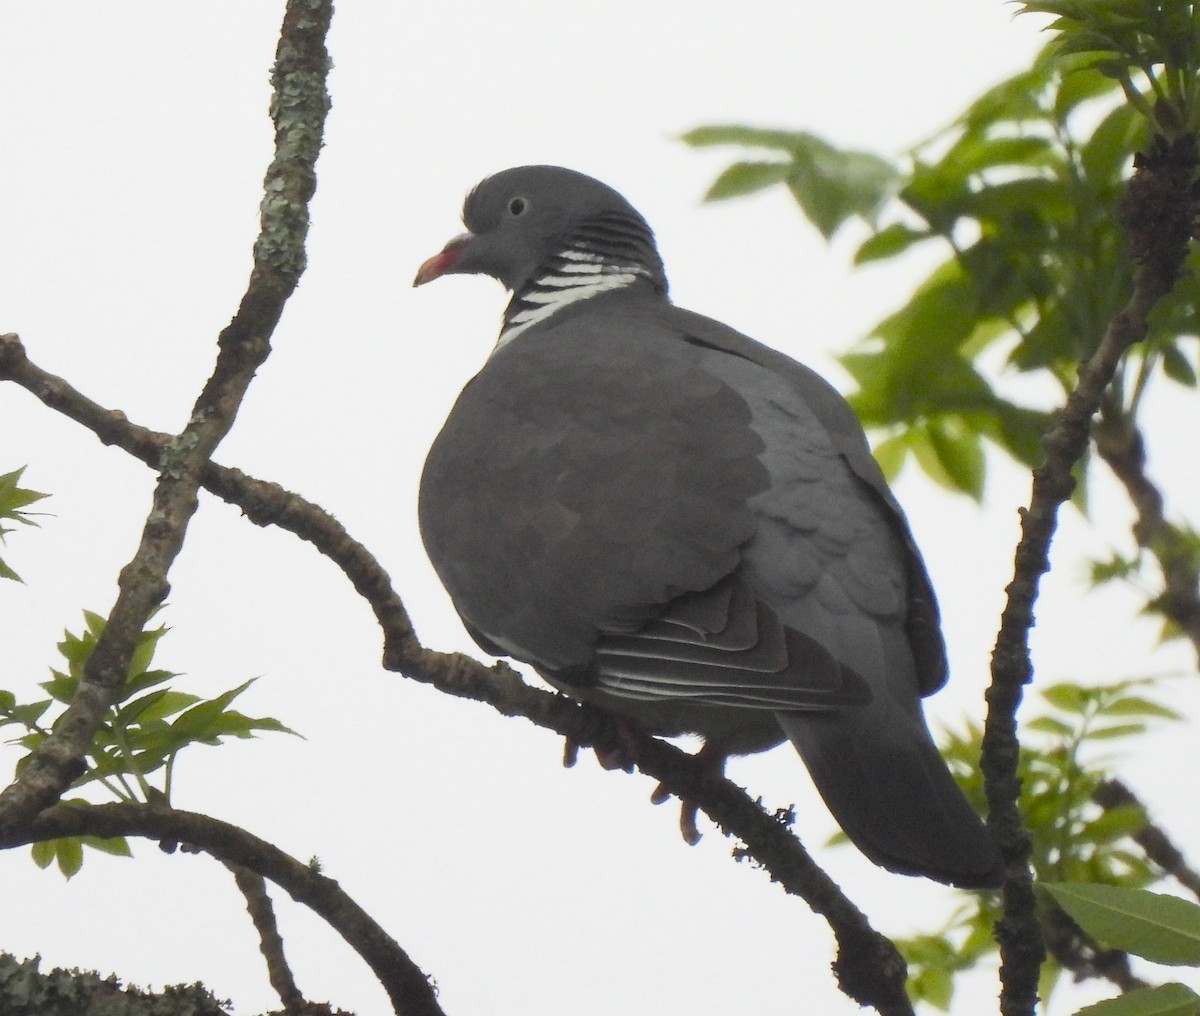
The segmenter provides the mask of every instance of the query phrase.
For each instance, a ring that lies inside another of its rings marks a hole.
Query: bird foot
[[[702,837],[697,827],[698,803],[686,798],[680,798],[680,829],[683,839],[691,846],[696,845]],[[711,776],[720,777],[724,775],[724,768],[728,755],[716,742],[708,741],[694,757]],[[661,805],[675,795],[665,784],[659,783],[651,795],[651,802],[656,805]]]
[[[621,770],[632,774],[639,749],[640,740],[644,736],[638,727],[631,722],[619,716],[605,715],[617,739],[617,745],[611,748],[593,747],[598,761],[605,770]],[[580,744],[568,735],[564,742],[563,767],[568,768],[574,767],[578,759]]]

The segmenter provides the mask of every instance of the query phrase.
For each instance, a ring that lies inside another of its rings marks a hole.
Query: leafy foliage
[[[28,526],[37,526],[30,513],[23,509],[49,495],[20,487],[19,483],[24,467],[13,471],[0,475],[0,544],[4,543],[6,534],[15,531],[14,527],[5,525],[6,522],[13,522]],[[0,558],[0,577],[20,581],[19,575]]]
[[[1157,963],[1173,965],[1200,965],[1200,906],[1177,897],[1145,891],[1105,885],[1072,883],[1042,883],[1040,888],[1093,938],[1104,946],[1134,953]]]
[[[889,477],[911,460],[938,484],[981,501],[989,445],[1029,467],[1040,464],[1050,402],[1019,401],[1009,394],[1013,377],[1039,377],[1042,391],[1066,391],[1132,293],[1132,271],[1121,230],[1121,199],[1137,153],[1200,129],[1200,5],[1182,0],[1046,0],[1020,4],[1024,11],[1052,14],[1057,37],[1026,70],[984,92],[945,130],[896,158],[846,151],[804,132],[727,125],[697,128],[683,137],[691,145],[731,144],[754,153],[723,172],[706,197],[712,201],[783,184],[826,239],[844,227],[867,231],[853,255],[857,266],[884,262],[926,245],[945,253],[912,296],[841,360],[859,386],[850,401],[876,439],[875,455]],[[1148,681],[1130,680],[1099,688],[1061,682],[1041,692],[1048,708],[1023,726],[1021,807],[1032,835],[1033,865],[1039,880],[1139,895],[1160,876],[1133,838],[1147,821],[1135,806],[1101,807],[1094,796],[1107,774],[1106,748],[1143,733],[1153,719],[1178,719],[1176,712],[1148,695]],[[1138,412],[1154,375],[1196,388],[1200,262],[1193,251],[1186,274],[1152,312],[1149,334],[1119,367],[1104,412],[1136,434]],[[945,1010],[952,1000],[954,976],[994,950],[990,931],[999,915],[998,901],[980,895],[936,932],[899,943],[909,962],[911,995]],[[1165,985],[1087,1009],[1092,1016],[1200,1012],[1200,998],[1180,985]],[[1138,584],[1150,610],[1172,616],[1146,579],[1147,563],[1162,558],[1154,545],[1092,564],[1092,583],[1117,580]],[[978,768],[981,730],[971,726],[950,738],[949,763],[981,811],[984,791]],[[1194,577],[1200,569],[1200,542],[1187,526],[1178,526],[1171,561]],[[1041,980],[1044,999],[1061,973],[1051,960]],[[1085,505],[1087,459],[1077,472],[1077,504]],[[1175,904],[1150,901],[1149,913]]]
[[[1020,804],[1032,837],[1032,861],[1037,879],[1054,883],[1085,882],[1137,891],[1157,881],[1159,873],[1130,839],[1144,827],[1147,819],[1140,809],[1128,807],[1103,808],[1095,802],[1096,789],[1109,775],[1113,743],[1143,734],[1152,720],[1181,720],[1179,713],[1148,695],[1152,680],[1126,680],[1095,688],[1063,681],[1040,691],[1047,708],[1023,726]],[[910,967],[909,988],[911,996],[947,1011],[953,994],[953,976],[995,952],[991,928],[999,916],[998,901],[982,894],[959,909],[946,926],[933,933],[897,941]],[[964,731],[952,734],[942,749],[965,794],[980,811],[985,805],[979,762],[981,729],[969,723]],[[1051,963],[1042,982],[1047,996],[1060,971]]]
[[[217,745],[229,737],[248,738],[260,731],[295,733],[272,717],[250,717],[229,707],[253,683],[252,679],[210,699],[167,686],[179,674],[151,667],[158,644],[168,629],[162,626],[142,631],[125,680],[106,718],[94,734],[85,756],[86,770],[74,783],[75,788],[96,782],[120,800],[170,805],[174,765],[179,752],[193,744]],[[74,697],[85,664],[105,626],[105,618],[85,610],[85,628],[79,636],[67,630],[57,648],[67,663],[65,670],[53,670],[51,679],[39,685],[50,697],[20,704],[13,693],[0,689],[0,727],[13,724],[26,732],[13,740],[32,752],[48,735],[54,724],[42,720],[55,704],[65,708]],[[36,863],[43,868],[56,861],[63,874],[70,878],[82,866],[84,846],[127,857],[129,846],[123,838],[67,837],[35,844],[31,850]],[[148,777],[161,772],[161,783],[155,785]],[[30,758],[29,754],[16,764],[19,772]]]
[[[1048,13],[1057,17],[1049,28],[1062,34],[1056,46],[1058,54],[1082,53],[1094,58],[1092,67],[1120,84],[1130,105],[1141,113],[1164,138],[1171,139],[1200,129],[1200,95],[1195,87],[1200,49],[1200,9],[1188,0],[1041,0],[1020,4],[1024,12]]]
[[[1068,913],[1087,935],[1105,947],[1129,952],[1158,964],[1200,966],[1200,906],[1187,900],[1143,890],[1095,884],[1063,883],[1042,883],[1039,887],[1043,894]],[[1081,1009],[1077,1016],[1193,1016],[1200,1012],[1200,995],[1182,984],[1172,983],[1140,990]]]
[[[858,265],[899,257],[921,244],[938,243],[949,252],[905,305],[879,323],[868,338],[841,359],[859,387],[850,400],[866,426],[880,433],[877,450],[884,471],[893,476],[910,457],[936,482],[978,500],[983,496],[987,443],[1029,466],[1037,465],[1049,416],[1040,406],[1017,403],[1000,389],[1013,371],[1048,376],[1063,390],[1073,383],[1076,365],[1094,349],[1109,322],[1128,298],[1131,287],[1116,210],[1133,155],[1148,140],[1148,126],[1137,108],[1121,101],[1120,80],[1085,52],[1063,54],[1063,43],[1054,43],[1028,69],[982,94],[951,126],[895,161],[841,149],[805,133],[730,126],[696,128],[683,137],[692,145],[733,144],[778,153],[770,163],[739,162],[719,177],[708,198],[726,197],[783,182],[825,237],[853,216],[873,227],[854,255]],[[1133,412],[1154,369],[1188,387],[1196,384],[1194,336],[1200,288],[1193,272],[1156,311],[1153,332],[1139,357],[1122,369],[1117,395]],[[1025,4],[1029,10],[1073,5]]]
[[[684,134],[683,140],[693,146],[733,145],[766,149],[775,155],[768,161],[746,161],[733,164],[720,175],[706,194],[706,200],[719,200],[748,194],[775,184],[784,183],[807,216],[827,240],[850,218],[857,217],[874,226],[878,214],[894,195],[899,183],[899,173],[889,162],[873,154],[840,150],[811,133],[761,129],[731,125],[702,127]]]
[[[1076,1016],[1197,1016],[1200,1012],[1200,995],[1184,985],[1177,983],[1169,983],[1149,988],[1136,989],[1124,995],[1087,1006],[1077,1012]]]

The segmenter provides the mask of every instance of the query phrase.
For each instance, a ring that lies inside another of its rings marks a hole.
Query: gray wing
[[[843,397],[819,375],[789,357],[711,319],[672,306],[663,310],[681,332],[703,347],[763,367],[770,375],[785,383],[794,396],[783,404],[803,405],[857,482],[859,494],[879,507],[877,516],[898,542],[898,557],[902,562],[906,592],[904,627],[915,661],[918,684],[922,695],[929,695],[944,685],[948,672],[936,596],[906,518],[873,457],[859,421]],[[711,358],[712,369],[719,375],[729,372],[722,364],[726,357]],[[758,384],[751,379],[748,390],[751,398]]]
[[[762,457],[772,481],[750,501],[757,518],[756,536],[745,549],[739,572],[787,625],[808,634],[869,685],[873,698],[859,707],[819,712],[779,709],[776,718],[803,758],[817,788],[843,830],[869,858],[893,870],[932,877],[969,888],[997,885],[1001,863],[988,833],[959,790],[931,740],[918,699],[944,683],[946,664],[933,591],[903,515],[869,454],[861,429],[843,401],[814,374],[786,359],[782,363],[749,340],[703,318],[687,315],[687,333],[702,347],[701,363],[741,394],[751,409],[753,427],[765,441]]]

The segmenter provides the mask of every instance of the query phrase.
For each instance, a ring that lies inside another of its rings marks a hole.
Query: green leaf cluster
[[[1152,679],[1125,680],[1095,688],[1064,681],[1041,691],[1046,708],[1024,725],[1019,773],[1022,788],[1020,806],[1031,834],[1033,867],[1038,880],[1084,882],[1137,890],[1156,882],[1161,874],[1132,839],[1147,823],[1143,811],[1133,807],[1102,808],[1094,799],[1098,787],[1108,777],[1113,743],[1143,734],[1152,721],[1182,719],[1176,711],[1151,696]],[[952,1000],[954,976],[991,955],[996,948],[991,929],[1000,915],[998,900],[982,894],[963,905],[939,931],[896,941],[909,964],[909,994],[945,1011]],[[968,799],[982,812],[985,807],[983,781],[979,766],[983,730],[969,723],[963,731],[950,734],[942,752]],[[1047,998],[1061,970],[1049,960],[1041,991]]]
[[[690,144],[731,144],[780,152],[769,162],[738,162],[719,177],[708,196],[726,197],[785,182],[810,220],[826,236],[852,216],[872,227],[854,256],[859,266],[895,258],[921,245],[936,245],[947,253],[908,300],[841,360],[859,386],[850,400],[865,426],[877,434],[876,455],[890,477],[910,459],[939,484],[978,500],[983,495],[989,444],[1029,467],[1038,464],[1050,415],[1040,406],[1019,402],[1004,391],[1011,377],[1039,373],[1064,391],[1072,387],[1079,362],[1091,353],[1132,290],[1116,209],[1135,154],[1149,140],[1148,124],[1137,108],[1123,102],[1119,84],[1084,54],[1064,54],[1053,44],[1025,71],[984,92],[946,129],[895,160],[841,150],[806,133],[731,126],[697,128],[683,137]],[[1185,385],[1196,385],[1196,318],[1200,286],[1193,271],[1156,310],[1144,348],[1122,367],[1114,391],[1132,415],[1154,369]]]
[[[19,482],[25,467],[22,468],[0,475],[0,544],[4,543],[7,534],[16,531],[14,527],[5,524],[11,522],[29,526],[38,525],[30,513],[23,509],[49,495],[20,487]],[[21,582],[19,575],[0,558],[0,577]]]
[[[1056,18],[1049,28],[1059,34],[1055,51],[1060,54],[1084,54],[1091,58],[1091,67],[1120,84],[1131,106],[1140,112],[1168,140],[1197,130],[1200,125],[1196,72],[1200,69],[1200,8],[1187,0],[1041,0],[1021,3],[1022,12],[1051,14]]]
[[[253,682],[253,678],[210,699],[179,690],[168,683],[181,675],[152,667],[156,649],[167,628],[160,626],[141,632],[125,679],[103,722],[99,725],[85,753],[86,770],[74,783],[75,788],[97,783],[118,799],[170,806],[175,761],[182,749],[199,744],[214,746],[231,737],[248,738],[261,731],[293,733],[276,718],[247,716],[230,706]],[[85,629],[78,635],[67,630],[57,648],[67,664],[63,670],[51,669],[51,679],[39,685],[50,697],[30,702],[18,702],[14,693],[0,689],[0,728],[11,724],[26,731],[12,741],[32,751],[50,735],[54,720],[47,724],[43,718],[57,705],[60,713],[73,699],[85,665],[105,625],[105,618],[93,612],[84,611]],[[43,868],[56,861],[67,878],[78,872],[86,845],[112,854],[129,855],[128,844],[122,839],[107,840],[91,837],[71,837],[34,844],[33,859]],[[19,773],[32,755],[27,755],[16,764]],[[157,773],[162,777],[157,784],[148,778]]]
[[[1200,966],[1200,906],[1177,897],[1110,885],[1044,882],[1039,884],[1040,891],[1070,916],[1087,935],[1106,948],[1122,950],[1160,964]],[[1197,1016],[1200,1012],[1200,995],[1182,983],[1167,984],[1133,990],[1117,998],[1094,1004],[1079,1010],[1076,1016]]]
[[[895,194],[899,186],[899,173],[888,161],[874,154],[841,150],[809,132],[762,129],[737,125],[720,125],[699,127],[683,135],[684,142],[695,147],[732,145],[766,150],[771,156],[760,160],[736,162],[720,174],[704,198],[711,201],[747,195],[777,184],[784,184],[809,219],[828,240],[849,219],[858,218],[874,226],[878,215]]]

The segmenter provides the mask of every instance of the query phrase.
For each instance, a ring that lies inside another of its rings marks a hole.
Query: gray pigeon
[[[465,232],[420,267],[415,286],[454,272],[491,275],[513,292],[495,350],[461,394],[429,453],[420,486],[419,519],[426,550],[468,631],[488,654],[517,657],[575,698],[603,706],[655,734],[700,733],[708,756],[756,752],[790,739],[841,829],[868,858],[887,869],[975,889],[999,884],[1000,860],[988,833],[951,777],[925,726],[919,699],[945,683],[947,666],[934,593],[903,513],[873,459],[860,425],[844,399],[813,371],[721,323],[671,305],[652,231],[618,192],[580,173],[550,165],[506,169],[480,183],[464,202]]]

